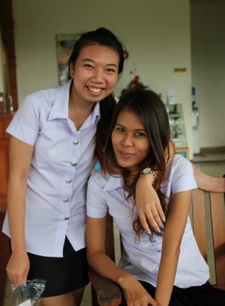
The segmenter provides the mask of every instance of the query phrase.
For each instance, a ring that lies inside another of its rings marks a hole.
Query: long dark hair
[[[136,89],[125,94],[120,100],[115,110],[110,130],[104,151],[104,163],[102,164],[103,170],[113,175],[118,174],[122,174],[124,178],[125,189],[128,191],[128,198],[133,197],[135,198],[135,187],[141,172],[144,168],[149,167],[157,172],[157,178],[154,183],[154,187],[159,197],[163,210],[165,209],[165,195],[160,191],[160,186],[166,175],[166,165],[168,161],[166,156],[170,156],[169,148],[170,142],[170,129],[167,111],[165,106],[158,95],[151,90],[141,89]],[[146,130],[147,135],[149,139],[150,145],[149,153],[145,159],[141,161],[137,168],[138,168],[134,173],[118,166],[113,149],[111,138],[111,134],[117,120],[119,113],[125,110],[133,111],[138,116]],[[141,224],[139,217],[137,216],[133,224],[134,229],[138,237],[139,237],[145,232]]]
[[[87,32],[82,34],[76,41],[71,55],[69,61],[69,65],[74,65],[79,55],[81,50],[85,47],[91,45],[97,45],[106,46],[113,49],[118,52],[119,58],[119,63],[118,72],[119,76],[122,73],[124,64],[124,48],[122,44],[113,33],[109,30],[105,28],[101,27],[96,30]],[[100,101],[100,108],[101,118],[98,123],[96,135],[96,141],[95,158],[101,162],[103,157],[103,147],[105,143],[106,137],[108,135],[109,123],[116,104],[113,93],[111,94]]]

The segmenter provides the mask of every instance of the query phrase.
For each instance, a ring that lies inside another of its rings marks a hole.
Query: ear
[[[74,64],[72,63],[70,63],[70,68],[69,66],[70,70],[70,74],[71,78],[73,78],[74,70]]]

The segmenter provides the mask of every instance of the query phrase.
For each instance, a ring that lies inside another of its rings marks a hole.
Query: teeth
[[[92,92],[98,93],[102,91],[103,90],[99,88],[95,88],[89,87],[89,90],[94,91]]]

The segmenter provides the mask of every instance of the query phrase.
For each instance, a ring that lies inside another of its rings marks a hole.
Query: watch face
[[[147,174],[152,172],[151,168],[147,168],[143,169],[142,173]]]

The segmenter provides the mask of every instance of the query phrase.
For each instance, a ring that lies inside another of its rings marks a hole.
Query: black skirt
[[[63,254],[63,258],[49,257],[45,257],[32,254],[28,253],[29,258],[30,262],[30,269],[28,275],[28,280],[39,279],[46,280],[46,286],[44,292],[42,296],[47,297],[55,296],[65,294],[84,287],[88,284],[88,266],[86,256],[86,248],[75,252],[68,239],[66,238],[64,246]]]
[[[225,291],[218,289],[214,287],[208,282],[201,286],[197,286],[186,288],[179,288],[174,285],[169,306],[225,306]],[[140,282],[149,294],[154,298],[155,291],[155,287],[154,287],[148,283],[142,281]],[[125,306],[126,304],[124,297],[121,305]]]

